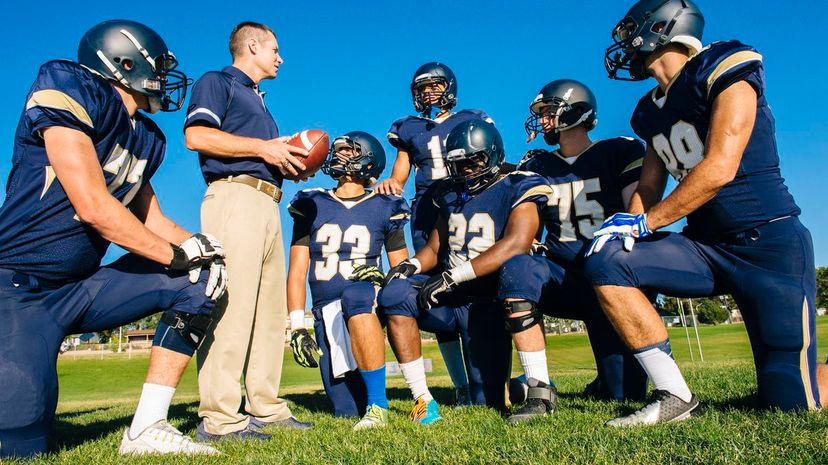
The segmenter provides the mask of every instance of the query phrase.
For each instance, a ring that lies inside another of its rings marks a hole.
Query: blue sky
[[[528,148],[522,126],[529,103],[546,81],[565,77],[579,79],[591,87],[599,99],[599,124],[592,134],[595,139],[630,134],[629,117],[637,99],[654,83],[613,82],[606,77],[602,59],[612,28],[633,2],[621,1],[426,1],[414,2],[343,1],[234,3],[205,0],[198,2],[164,2],[164,10],[139,9],[140,2],[16,2],[6,6],[0,53],[4,72],[0,78],[0,101],[6,102],[0,114],[0,182],[3,191],[10,166],[14,131],[28,90],[41,63],[54,58],[75,58],[77,41],[88,28],[104,19],[123,18],[141,21],[158,30],[181,62],[181,68],[194,77],[229,64],[226,41],[233,26],[243,20],[266,22],[276,31],[285,61],[276,80],[263,83],[268,104],[284,135],[306,128],[321,128],[334,135],[357,129],[365,130],[382,139],[392,120],[413,112],[408,86],[413,71],[425,61],[439,60],[450,65],[459,79],[459,107],[484,109],[494,118],[505,138],[508,161],[517,161]],[[828,25],[828,6],[822,2],[808,2],[807,12],[790,2],[699,0],[707,20],[705,41],[737,39],[754,46],[764,55],[768,87],[767,94],[777,120],[777,134],[783,173],[803,212],[802,220],[813,232],[817,265],[828,266],[828,217],[821,175],[828,172],[828,115],[828,96],[823,78],[828,72],[821,45]],[[182,133],[183,112],[155,117],[169,138],[166,161],[152,182],[168,215],[190,230],[198,230],[200,199],[206,187],[200,176],[196,155],[185,150]],[[285,183],[287,199],[300,188],[332,185],[322,174],[305,184]],[[393,162],[393,149],[386,143],[389,170]],[[284,228],[290,229],[290,218],[283,209]]]

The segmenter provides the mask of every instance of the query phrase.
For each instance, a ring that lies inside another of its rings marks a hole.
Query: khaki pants
[[[241,376],[245,379],[246,399],[245,412],[268,422],[282,420],[292,415],[286,402],[278,397],[284,351],[287,308],[286,293],[285,261],[278,205],[266,195],[247,185],[217,180],[208,187],[201,208],[202,231],[215,235],[224,245],[229,282],[226,295],[216,306],[211,327],[197,355],[200,399],[199,416],[203,418],[206,431],[212,434],[228,434],[245,428],[249,422],[248,416],[238,413],[241,402]]]

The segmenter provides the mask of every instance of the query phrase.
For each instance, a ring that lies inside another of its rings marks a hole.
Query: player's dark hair
[[[233,59],[239,56],[243,51],[247,40],[251,38],[261,41],[267,40],[267,35],[272,34],[275,38],[275,34],[271,28],[263,24],[250,21],[245,21],[238,24],[233,30],[230,35],[229,44],[229,50]]]

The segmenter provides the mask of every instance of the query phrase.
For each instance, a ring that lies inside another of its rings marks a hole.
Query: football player
[[[540,227],[539,208],[547,203],[551,190],[543,178],[532,173],[518,172],[502,175],[500,171],[504,158],[503,140],[493,124],[482,120],[472,120],[460,124],[448,135],[446,164],[449,178],[441,183],[441,192],[433,198],[441,214],[427,244],[411,258],[389,271],[386,285],[379,294],[378,302],[388,321],[389,339],[416,403],[410,417],[426,425],[440,418],[438,408],[427,387],[423,365],[419,330],[452,332],[459,331],[467,358],[470,393],[474,403],[504,409],[504,389],[510,367],[511,349],[502,308],[496,299],[497,271],[511,257],[528,252]],[[412,276],[439,268],[444,270],[430,277]],[[554,392],[546,388],[547,402],[554,403]]]
[[[813,248],[809,231],[798,221],[800,211],[781,177],[774,133],[774,120],[766,99],[762,57],[755,49],[737,41],[717,42],[702,48],[703,14],[691,0],[640,0],[613,29],[614,43],[606,51],[606,66],[611,78],[626,80],[656,79],[658,85],[641,98],[630,121],[634,130],[648,144],[639,184],[626,213],[614,214],[597,232],[585,268],[607,315],[648,374],[655,387],[651,404],[636,412],[607,422],[612,426],[646,425],[685,419],[697,412],[699,405],[673,359],[665,328],[641,287],[687,298],[731,293],[742,311],[754,355],[760,405],[786,411],[815,409],[821,406],[817,390],[814,298],[816,290]],[[685,217],[688,225],[681,233],[655,232]],[[662,200],[668,171],[680,184]]]
[[[78,61],[56,60],[43,64],[30,91],[17,129],[5,203],[0,210],[0,355],[0,368],[5,386],[0,399],[0,457],[29,457],[46,451],[48,430],[54,418],[58,395],[57,354],[66,334],[93,332],[118,327],[160,311],[164,311],[155,335],[147,377],[133,422],[123,435],[120,453],[183,453],[215,454],[217,449],[194,442],[166,422],[167,411],[179,379],[210,322],[214,301],[225,291],[223,249],[216,239],[204,234],[191,235],[163,214],[150,181],[164,158],[165,138],[160,129],[142,112],[173,111],[181,108],[189,82],[162,38],[150,28],[137,22],[117,20],[100,23],[85,33],[78,47]],[[111,242],[131,252],[108,266],[99,267]]]
[[[445,140],[451,130],[461,123],[475,119],[491,120],[484,111],[472,109],[452,112],[457,103],[457,80],[452,70],[444,63],[430,62],[422,65],[415,71],[410,87],[415,110],[419,116],[407,116],[395,121],[387,133],[388,141],[397,149],[397,156],[392,171],[391,177],[378,184],[377,191],[382,194],[401,195],[413,165],[415,169],[415,194],[412,204],[411,230],[414,252],[418,251],[425,246],[439,214],[432,201],[429,189],[435,182],[448,176],[445,160]],[[440,350],[456,390],[456,402],[460,405],[469,403],[467,375],[457,333],[437,333]]]
[[[583,320],[586,324],[599,375],[588,387],[588,393],[599,398],[619,400],[631,399],[640,400],[646,395],[647,377],[630,352],[619,338],[601,309],[590,284],[583,276],[583,254],[599,227],[609,215],[625,210],[638,182],[645,147],[637,140],[622,137],[592,141],[588,134],[597,124],[598,100],[587,86],[575,80],[559,79],[545,85],[531,104],[525,127],[530,140],[542,133],[545,143],[559,147],[555,150],[531,150],[517,168],[537,173],[546,178],[554,193],[543,218],[547,232],[543,247],[545,255],[518,255],[506,262],[501,270],[500,297],[509,302],[512,307],[523,306],[554,317]],[[531,387],[533,379],[549,384],[549,376],[545,369],[545,351],[534,352],[519,352],[519,357],[532,372],[524,374]],[[512,421],[526,420],[544,412],[541,401],[529,398],[524,415],[512,415]],[[541,321],[538,317],[517,328],[522,331]],[[534,365],[531,361],[536,359],[542,362]]]
[[[410,215],[410,209],[402,197],[379,194],[364,187],[374,185],[385,166],[385,153],[379,141],[368,133],[353,131],[335,139],[322,170],[338,182],[335,189],[307,189],[299,192],[289,205],[289,211],[294,219],[293,237],[291,242],[287,294],[293,332],[291,343],[297,363],[307,367],[320,367],[324,388],[330,399],[336,416],[365,416],[354,426],[354,430],[386,426],[388,419],[388,404],[385,387],[385,337],[375,310],[376,285],[382,284],[381,253],[384,245],[391,267],[409,258],[403,229]],[[351,348],[360,372],[347,371],[343,377],[335,378],[332,365],[331,339],[335,336],[327,333],[323,315],[331,305],[340,306],[350,338]],[[305,287],[310,272],[309,281],[313,304],[315,343],[304,327]],[[318,363],[319,347],[323,348]]]

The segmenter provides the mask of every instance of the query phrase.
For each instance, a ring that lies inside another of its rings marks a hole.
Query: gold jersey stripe
[[[41,195],[40,194],[40,199],[42,199],[56,178],[56,174],[54,170],[51,166],[45,166],[45,180]]]
[[[803,345],[800,354],[800,372],[802,379],[807,404],[809,410],[816,410],[816,403],[812,393],[812,387],[810,375],[810,368],[808,362],[808,350],[812,342],[810,338],[810,315],[807,297],[803,298],[802,317],[802,323]]]
[[[720,76],[738,65],[751,61],[762,61],[762,55],[756,52],[750,51],[740,51],[732,55],[720,62],[709,76],[707,80],[707,93],[709,93],[714,83]]]
[[[531,188],[520,197],[512,206],[513,208],[521,203],[526,199],[532,196],[539,195],[551,196],[553,193],[551,186],[547,185],[542,185]]]
[[[631,170],[641,167],[643,163],[643,158],[640,158],[635,160],[629,164],[623,169],[621,174],[625,173]]]
[[[92,128],[94,127],[92,120],[85,108],[70,96],[60,91],[52,89],[47,89],[34,92],[28,101],[26,106],[26,110],[30,109],[37,106],[66,111],[75,116],[78,120]]]
[[[408,218],[410,215],[406,213],[399,213],[401,214],[397,214],[390,217],[391,220],[396,220]]]

